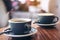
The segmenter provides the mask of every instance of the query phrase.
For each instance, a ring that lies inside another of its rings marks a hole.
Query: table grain
[[[49,29],[45,28],[42,28],[42,27],[35,24],[33,24],[32,27],[34,27],[38,30],[36,34],[35,34],[31,40],[60,40],[60,24],[58,24],[53,28],[49,28],[51,29],[47,28]],[[0,40],[9,40],[9,37],[8,37],[4,35],[0,35]],[[4,28],[0,28],[0,32],[2,32],[5,28],[6,30],[6,27]]]

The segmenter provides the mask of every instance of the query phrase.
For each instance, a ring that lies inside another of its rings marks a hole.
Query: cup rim
[[[24,22],[17,22],[11,21],[15,19],[19,20],[23,20],[27,22],[30,22],[31,20],[32,19],[24,18],[13,18],[7,21],[10,23],[26,23]]]
[[[41,13],[36,15],[40,16],[54,16],[54,14],[50,13]]]

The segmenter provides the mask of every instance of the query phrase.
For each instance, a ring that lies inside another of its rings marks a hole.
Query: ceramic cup
[[[42,13],[40,14],[38,14],[38,20],[36,22],[40,24],[50,24],[58,22],[59,18],[53,14],[51,13],[43,13],[45,14]]]
[[[19,18],[14,18],[10,20],[9,21],[9,25],[11,29],[11,32],[12,30],[13,34],[18,35],[23,34],[21,35],[29,33],[31,29],[31,19]]]

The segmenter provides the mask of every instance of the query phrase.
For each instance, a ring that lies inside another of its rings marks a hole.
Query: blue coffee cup
[[[53,14],[51,13],[43,13],[45,14],[42,13],[37,15],[39,16],[38,17],[36,22],[34,23],[45,24],[50,24],[58,22],[59,18]]]
[[[31,29],[31,19],[23,18],[14,18],[10,20],[9,21],[9,25],[11,28],[12,33],[16,35],[21,35],[29,33]]]

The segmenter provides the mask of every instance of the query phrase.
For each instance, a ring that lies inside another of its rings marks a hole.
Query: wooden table
[[[38,32],[37,31],[36,35],[33,35],[35,36],[31,39],[34,40],[60,40],[60,24],[57,24],[54,28],[50,29],[43,28],[38,26],[39,25],[34,24],[31,26],[37,28]],[[0,35],[0,40],[8,40],[9,37],[3,36],[5,35]],[[4,30],[6,28],[1,28],[0,31]]]

